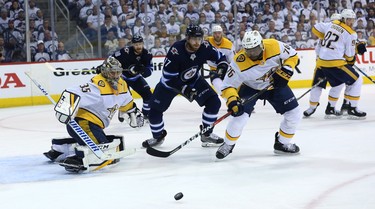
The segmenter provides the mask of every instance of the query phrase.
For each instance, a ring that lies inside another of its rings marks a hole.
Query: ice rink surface
[[[215,155],[217,148],[202,148],[198,138],[168,158],[158,158],[150,156],[140,147],[143,140],[152,137],[148,125],[138,129],[132,129],[126,124],[120,124],[115,117],[110,127],[106,130],[106,134],[121,134],[125,136],[127,147],[137,148],[137,152],[133,155],[123,159],[118,165],[88,174],[72,174],[65,171],[63,167],[49,162],[41,153],[49,150],[52,138],[68,136],[64,126],[55,119],[52,105],[0,109],[0,209],[115,209],[272,209],[375,209],[375,139],[374,135],[375,121],[375,84],[363,85],[360,109],[367,112],[367,120],[348,120],[344,118],[337,120],[324,120],[324,112],[327,101],[327,91],[323,92],[320,106],[311,118],[302,120],[293,141],[301,147],[301,154],[296,156],[278,156],[273,153],[274,134],[278,129],[282,117],[276,114],[270,105],[258,100],[256,107],[256,113],[252,115],[232,154],[223,160],[216,160]],[[202,110],[196,103],[191,104],[182,97],[177,97],[168,111],[164,114],[165,124],[168,135],[163,145],[157,149],[171,150],[198,132]],[[217,125],[214,132],[223,137],[228,118]],[[308,108],[308,94],[300,100],[301,110]],[[178,192],[185,194],[181,200],[175,201],[173,197]],[[295,89],[296,98],[308,89]],[[225,114],[224,103],[218,116]],[[142,100],[136,100],[139,107]]]

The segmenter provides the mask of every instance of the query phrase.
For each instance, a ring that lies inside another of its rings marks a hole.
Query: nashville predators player
[[[223,36],[223,30],[221,26],[219,25],[214,25],[212,29],[212,35],[207,38],[208,42],[213,46],[220,52],[225,55],[228,63],[232,61],[235,52],[233,43],[228,39]],[[226,73],[226,72],[222,71],[227,68],[217,68],[217,67],[214,62],[208,61],[207,62],[210,68],[210,79],[216,91],[219,92],[221,89],[222,85],[222,81]]]
[[[62,123],[66,124],[71,120],[75,120],[79,125],[102,150],[105,154],[124,150],[124,142],[122,136],[108,135],[104,133],[103,129],[109,126],[111,120],[116,112],[124,113],[137,112],[137,108],[129,91],[126,83],[121,77],[122,70],[121,65],[117,59],[113,57],[108,57],[100,67],[102,72],[95,76],[88,83],[65,89],[55,107],[56,115],[57,119]],[[67,131],[71,138],[53,139],[51,150],[43,154],[52,161],[60,163],[67,171],[74,172],[90,171],[99,169],[109,164],[117,163],[119,159],[107,160],[102,160],[97,157],[93,153],[76,133],[71,126],[67,125]],[[143,126],[143,118],[139,117],[138,126]]]
[[[281,154],[295,154],[299,153],[299,147],[291,142],[297,127],[302,117],[298,103],[293,93],[287,84],[298,62],[298,57],[296,51],[288,45],[273,39],[263,39],[258,31],[247,31],[242,40],[243,49],[236,54],[229,70],[224,79],[222,90],[222,95],[226,100],[228,111],[231,111],[233,117],[229,122],[226,129],[224,142],[219,148],[216,153],[217,159],[223,159],[231,153],[247,122],[258,99],[267,100],[277,112],[283,115],[279,130],[275,135],[274,152]],[[254,100],[249,101],[243,104],[240,100],[248,98],[270,85],[271,82],[274,88],[267,91]]]

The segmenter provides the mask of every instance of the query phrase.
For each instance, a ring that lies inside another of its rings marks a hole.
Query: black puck
[[[183,193],[182,192],[178,192],[180,193],[175,194],[174,198],[175,200],[179,200],[183,197]]]

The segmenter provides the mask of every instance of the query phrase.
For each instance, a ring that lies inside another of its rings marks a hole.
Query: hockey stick
[[[121,158],[129,155],[129,153],[133,154],[135,151],[134,149],[134,152],[128,151],[122,151],[114,153],[104,153],[93,141],[87,134],[79,125],[76,121],[72,120],[71,121],[67,123],[79,137],[99,159],[104,160],[109,160]],[[26,72],[25,73],[30,79],[39,89],[51,102],[54,106],[56,103],[49,94],[41,85],[39,82],[34,79]]]
[[[312,90],[312,89],[317,87],[319,85],[326,80],[325,76],[324,78],[318,78],[318,82],[314,85],[308,90],[299,97],[298,96],[297,101],[299,100]]]
[[[366,77],[373,83],[375,84],[375,81],[363,71],[358,67],[355,65],[352,66]]]
[[[152,147],[148,147],[146,150],[147,153],[153,156],[158,157],[166,158],[173,154],[182,148],[201,135],[205,133],[210,130],[219,123],[231,115],[232,111],[230,111],[225,114],[216,120],[214,123],[207,127],[203,129],[175,148],[173,150],[169,151],[164,151],[158,150]],[[272,87],[272,84],[270,84],[264,88],[257,93],[243,101],[243,105],[257,98]]]

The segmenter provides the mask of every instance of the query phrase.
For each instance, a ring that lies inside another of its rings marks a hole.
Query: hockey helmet
[[[212,32],[223,32],[223,30],[221,26],[219,25],[214,25],[212,29]]]
[[[341,20],[342,16],[341,15],[337,13],[333,13],[330,18],[331,21],[337,20]]]
[[[202,37],[204,36],[204,32],[200,26],[191,24],[192,25],[189,25],[186,31],[186,36],[189,37]]]
[[[350,18],[355,19],[356,17],[356,15],[354,11],[350,9],[344,9],[343,11],[342,9],[341,16],[343,19],[344,17],[346,21],[347,18]]]
[[[260,45],[263,50],[262,41],[263,39],[261,35],[258,31],[254,30],[255,31],[246,31],[242,40],[242,44],[243,48],[248,49],[254,48]]]
[[[122,66],[121,64],[115,57],[109,56],[103,63],[100,67],[101,67],[101,72],[102,74],[114,89],[117,89],[117,83],[122,73]]]
[[[143,42],[143,37],[137,34],[133,36],[132,39],[132,43],[136,43]]]

